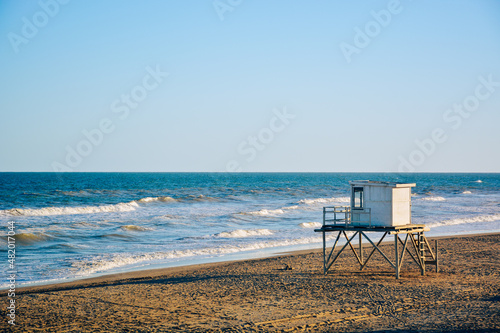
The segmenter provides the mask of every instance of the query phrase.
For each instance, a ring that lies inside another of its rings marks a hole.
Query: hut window
[[[353,207],[355,209],[362,209],[363,207],[363,187],[354,187],[353,190],[353,199],[352,197]]]

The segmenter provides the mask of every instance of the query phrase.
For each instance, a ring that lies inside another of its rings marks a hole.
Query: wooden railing
[[[371,208],[360,208],[352,209],[348,206],[332,206],[330,207],[323,207],[323,226],[334,225],[343,225],[347,226],[352,225],[371,226]]]

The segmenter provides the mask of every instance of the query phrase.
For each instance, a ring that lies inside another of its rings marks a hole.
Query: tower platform
[[[344,250],[349,247],[356,258],[360,265],[360,270],[364,269],[376,251],[380,253],[383,257],[395,270],[396,279],[400,278],[401,267],[406,253],[410,256],[414,263],[416,263],[420,269],[421,275],[425,275],[426,268],[426,264],[435,265],[436,273],[439,269],[438,262],[438,244],[436,239],[433,251],[424,233],[430,229],[422,224],[411,224],[391,226],[374,226],[370,224],[358,225],[352,222],[350,216],[348,207],[323,207],[323,224],[321,228],[313,230],[316,232],[321,232],[323,236],[323,263],[324,275],[328,272]],[[394,235],[394,259],[392,260],[381,250],[380,245],[387,235]],[[331,232],[337,233],[336,239],[331,249],[327,245],[326,235]],[[371,244],[373,247],[365,260],[363,246],[363,238]],[[371,233],[383,233],[382,237],[375,244],[368,235]],[[341,236],[345,236],[346,242],[341,249],[335,252]],[[334,219],[327,218],[328,213],[334,213]],[[357,244],[352,243],[358,237]],[[353,233],[353,234],[348,237],[347,233]]]

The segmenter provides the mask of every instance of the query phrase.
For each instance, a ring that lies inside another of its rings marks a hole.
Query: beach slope
[[[369,265],[361,273],[355,257],[348,252],[343,254],[338,262],[327,275],[322,274],[322,251],[305,251],[264,259],[200,265],[120,274],[56,285],[18,289],[16,297],[16,329],[7,323],[6,305],[9,299],[3,292],[0,331],[104,332],[131,331],[137,332],[176,331],[188,332],[213,331],[241,332],[268,331],[352,332],[357,331],[500,331],[500,234],[440,238],[440,272],[436,273],[433,267],[429,267],[426,276],[421,276],[418,267],[407,258],[403,266],[401,279],[396,281],[392,267],[379,255],[375,255]],[[386,253],[391,254],[391,243],[384,245]]]

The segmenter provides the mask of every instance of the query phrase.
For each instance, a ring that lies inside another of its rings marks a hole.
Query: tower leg
[[[325,231],[322,232],[323,236],[323,250],[324,268],[324,274],[328,273],[327,272],[327,264],[326,259],[327,261],[326,254],[326,236]]]
[[[398,279],[400,278],[400,274],[399,267],[400,269],[399,261],[398,244],[398,234],[396,234],[394,235],[395,239],[395,265],[396,275],[396,279]]]
[[[439,271],[438,260],[438,240],[435,240],[435,259],[436,273],[440,272]]]
[[[360,261],[360,269],[362,269],[364,263],[363,254],[362,236],[361,232],[360,231],[359,236],[359,249],[360,255],[359,253]]]

